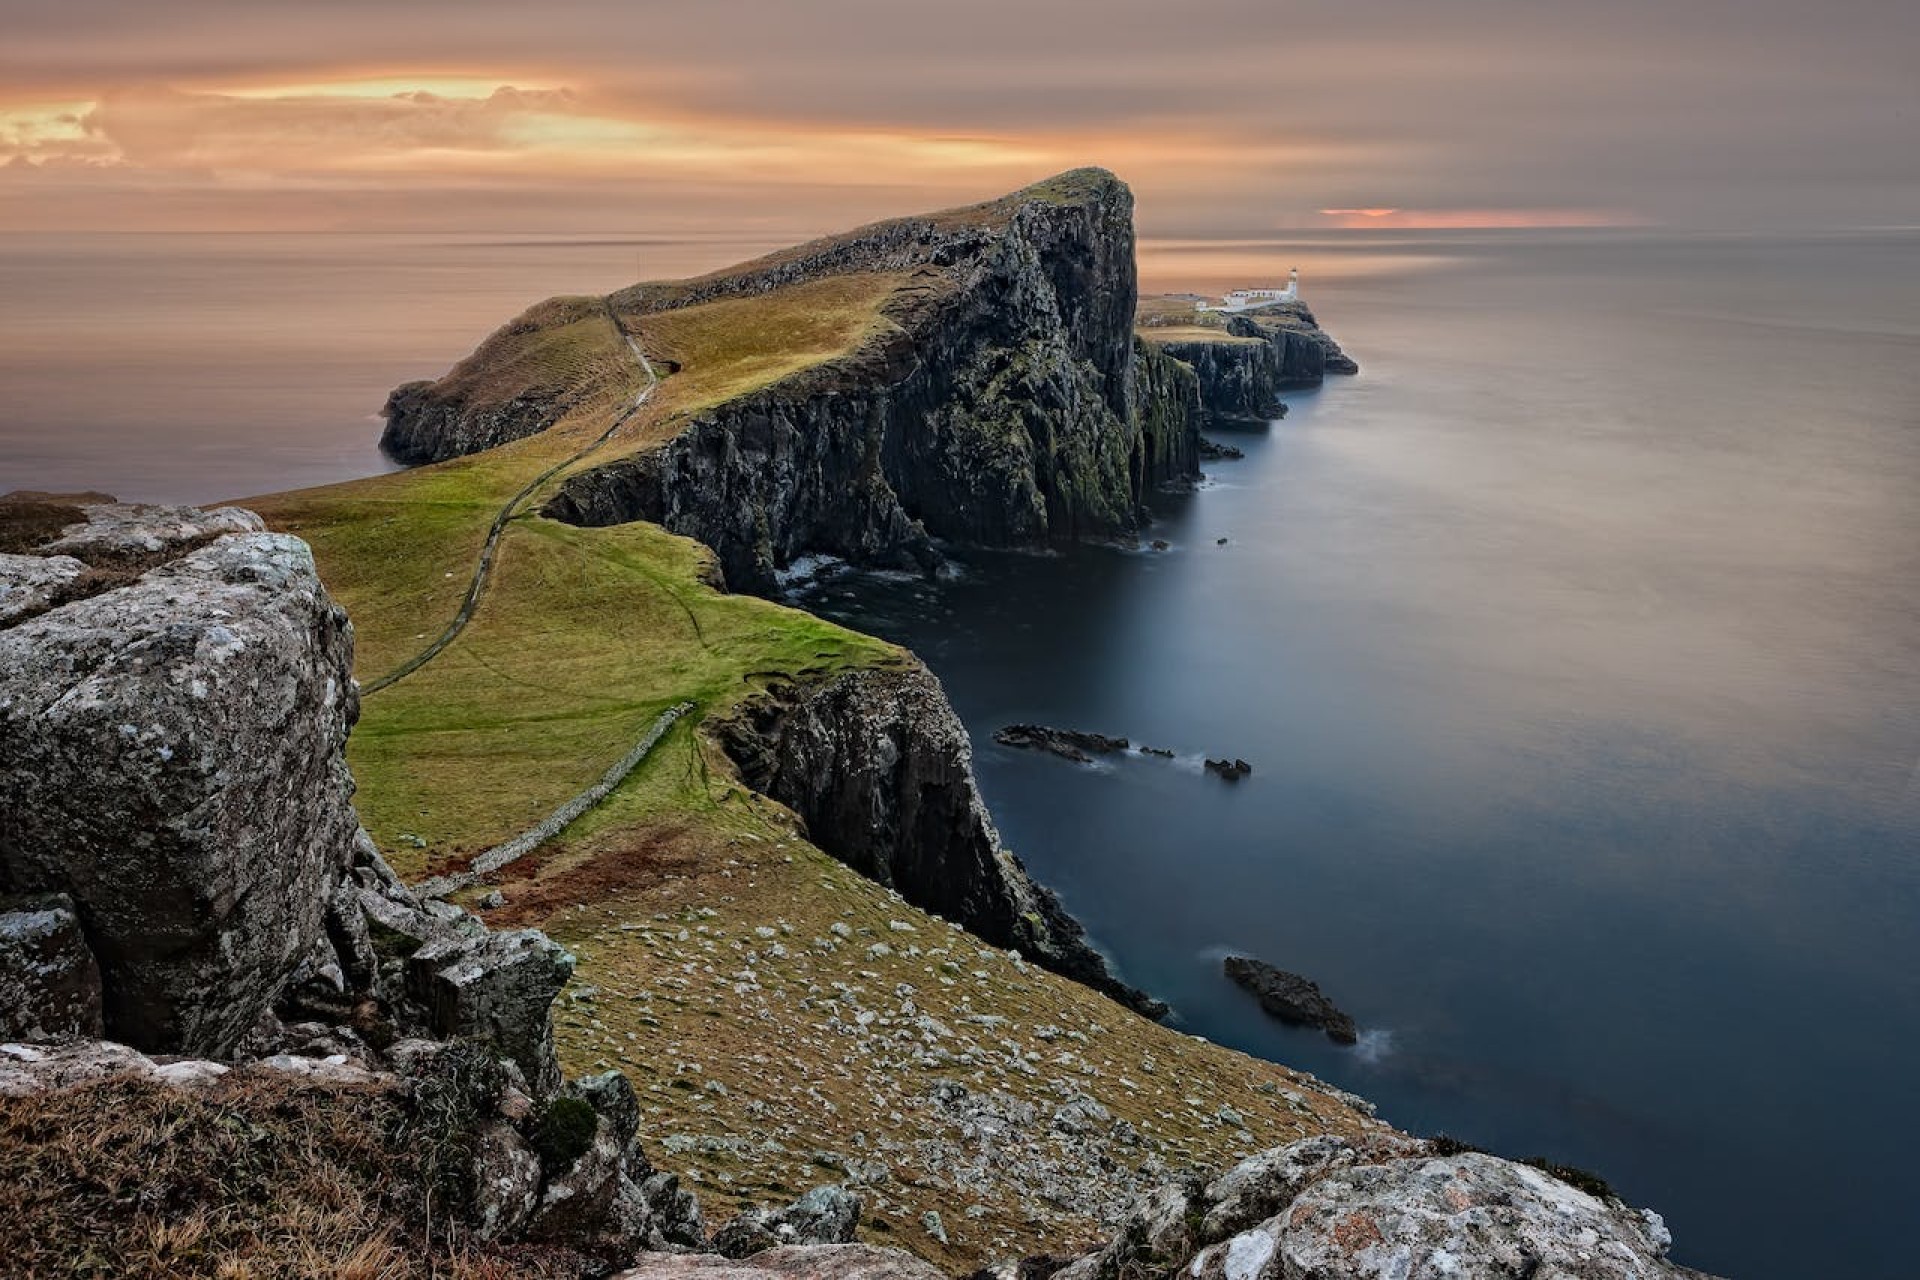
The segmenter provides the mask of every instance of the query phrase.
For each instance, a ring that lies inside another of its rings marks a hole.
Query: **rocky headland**
[[[1136,330],[1142,340],[1193,369],[1198,379],[1202,412],[1210,424],[1263,423],[1283,417],[1282,391],[1319,386],[1328,375],[1358,374],[1358,365],[1344,353],[1303,301],[1281,301],[1235,313],[1196,312],[1189,297],[1153,297],[1141,299]]]
[[[394,393],[386,444],[417,469],[208,513],[36,496],[0,513],[0,994],[0,1248],[28,1273],[215,1274],[878,1276],[1141,1277],[1676,1276],[1659,1221],[1529,1167],[1396,1133],[1351,1094],[1160,1026],[996,835],[973,783],[967,738],[934,678],[908,654],[741,591],[769,593],[803,555],[925,570],[944,540],[1004,546],[1137,533],[1152,488],[1193,478],[1208,402],[1260,408],[1265,388],[1136,334],[1130,195],[1112,175],[1083,170],[974,208],[880,224],[707,277],[543,304],[502,330],[446,377]],[[1337,367],[1297,314],[1232,340],[1277,352],[1272,386]],[[634,771],[510,864],[485,871],[474,860],[566,808],[652,732]],[[467,594],[471,625],[430,663],[406,666]],[[415,891],[429,877],[455,886],[443,902]]]

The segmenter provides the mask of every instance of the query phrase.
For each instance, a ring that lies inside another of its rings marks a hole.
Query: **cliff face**
[[[1112,175],[1092,170],[1069,174],[978,208],[876,225],[701,280],[635,287],[607,301],[644,340],[650,315],[837,276],[886,272],[911,277],[883,306],[886,337],[693,416],[672,440],[569,478],[545,509],[549,516],[588,526],[648,519],[712,545],[733,588],[770,593],[777,569],[808,552],[895,567],[929,567],[934,538],[997,547],[1134,532],[1146,522],[1145,499],[1156,484],[1196,474],[1197,438],[1186,383],[1132,338],[1136,288],[1131,193]],[[399,457],[444,459],[545,427],[557,416],[552,388],[529,374],[502,375],[508,362],[528,367],[530,312],[439,383],[403,387],[390,399],[386,444]]]
[[[1153,1017],[1166,1008],[1116,979],[1051,892],[1031,881],[1016,858],[1002,847],[973,780],[969,739],[932,674],[915,661],[905,666],[857,670],[826,681],[781,685],[749,703],[716,734],[751,789],[781,801],[802,818],[811,842],[923,909],[961,925],[996,946],[1014,948],[1043,966],[1092,986]]]
[[[1282,389],[1318,386],[1327,374],[1350,375],[1358,373],[1358,365],[1342,351],[1337,342],[1320,327],[1312,311],[1301,301],[1276,304],[1230,317],[1226,327],[1229,335],[1265,339],[1274,347],[1279,363],[1279,385]]]
[[[1201,411],[1211,420],[1231,422],[1269,422],[1285,414],[1277,396],[1285,381],[1283,352],[1276,344],[1262,340],[1195,340],[1164,341],[1156,344],[1165,355],[1189,367],[1195,376]]]
[[[381,449],[394,459],[411,464],[427,463],[489,449],[548,429],[574,405],[625,372],[625,353],[602,300],[595,298],[555,298],[539,304],[489,337],[476,351],[438,381],[412,381],[393,390],[385,406]]]

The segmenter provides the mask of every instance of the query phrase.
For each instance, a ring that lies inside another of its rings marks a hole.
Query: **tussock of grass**
[[[383,1280],[433,1276],[468,1280],[580,1275],[580,1258],[556,1251],[491,1250],[464,1239],[441,1217],[429,1223],[420,1146],[394,1140],[410,1121],[410,1103],[403,1095],[367,1085],[320,1088],[265,1073],[237,1072],[191,1092],[146,1080],[111,1081],[53,1095],[0,1099],[0,1269],[17,1276],[301,1278],[320,1276]]]

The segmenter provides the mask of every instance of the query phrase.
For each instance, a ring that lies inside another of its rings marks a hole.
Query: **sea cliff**
[[[882,223],[693,281],[634,286],[605,300],[623,328],[642,337],[671,313],[848,276],[888,279],[874,332],[842,354],[688,415],[657,445],[582,469],[564,480],[544,510],[557,519],[591,526],[645,519],[713,546],[730,587],[769,594],[781,569],[805,555],[829,554],[862,564],[929,570],[937,539],[1000,547],[1136,533],[1147,521],[1146,501],[1156,485],[1197,475],[1198,443],[1186,385],[1133,336],[1136,288],[1131,192],[1105,171],[1084,169],[973,208]],[[585,304],[554,300],[514,321],[441,382],[403,386],[388,400],[385,445],[399,458],[423,461],[457,456],[550,426],[565,402],[546,361],[528,353],[562,345]]]

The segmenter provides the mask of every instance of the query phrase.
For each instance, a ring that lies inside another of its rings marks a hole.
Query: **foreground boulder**
[[[1209,1183],[1194,1179],[1162,1188],[1137,1204],[1108,1245],[1053,1272],[1053,1280],[1164,1280],[1177,1274],[1196,1280],[1512,1280],[1678,1280],[1699,1275],[1666,1259],[1670,1235],[1658,1215],[1592,1195],[1535,1168],[1477,1152],[1436,1153],[1443,1148],[1395,1135],[1379,1135],[1359,1145],[1323,1135],[1255,1155]]]
[[[100,504],[43,549],[97,569],[98,594],[72,599],[0,631],[0,892],[68,895],[101,973],[106,1034],[140,1049],[221,1057],[235,1047],[319,932],[327,885],[345,862],[356,826],[342,748],[357,711],[350,625],[320,583],[308,547],[293,537],[264,532],[256,515]]]

